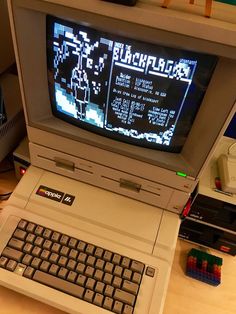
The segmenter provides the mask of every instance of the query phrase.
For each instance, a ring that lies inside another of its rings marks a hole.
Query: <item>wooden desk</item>
[[[187,253],[191,248],[196,246],[178,239],[174,260],[164,309],[163,314],[236,314],[236,258],[210,249],[210,253],[214,254],[223,258],[222,277],[222,282],[218,287],[214,287],[185,276],[185,266]],[[24,314],[63,314],[64,312],[10,290],[0,286],[0,314],[13,314],[17,313]],[[0,176],[0,186],[4,186],[14,187],[16,183],[14,176],[14,171]],[[0,207],[4,204],[1,202]],[[90,314],[97,314],[95,313],[87,313]]]

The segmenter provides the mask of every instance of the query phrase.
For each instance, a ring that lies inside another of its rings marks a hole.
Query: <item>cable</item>
[[[10,193],[0,194],[0,201],[5,200],[6,200],[11,196],[12,192],[8,192]]]

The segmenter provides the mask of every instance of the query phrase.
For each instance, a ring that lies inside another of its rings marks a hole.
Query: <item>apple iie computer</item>
[[[70,313],[162,314],[180,222],[180,216],[219,140],[235,111],[236,49],[235,8],[226,9],[224,19],[219,24],[218,17],[222,20],[222,12],[216,3],[216,18],[206,19],[196,12],[190,13],[163,9],[152,1],[140,1],[132,7],[96,0],[53,0],[49,1],[31,0],[10,0],[8,4],[28,134],[31,166],[27,170],[1,214],[0,249],[0,284]]]

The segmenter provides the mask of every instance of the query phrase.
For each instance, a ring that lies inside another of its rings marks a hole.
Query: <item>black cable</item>
[[[7,192],[9,193],[1,194],[0,195],[0,200],[2,201],[3,200],[7,200],[10,196],[12,193],[13,192]]]

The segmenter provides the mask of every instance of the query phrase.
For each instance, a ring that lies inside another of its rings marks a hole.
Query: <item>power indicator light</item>
[[[20,170],[20,175],[23,176],[25,174],[26,170],[25,168],[21,167],[20,166],[19,172]]]
[[[187,177],[187,174],[179,171],[175,173],[178,174],[176,175],[183,177]]]

